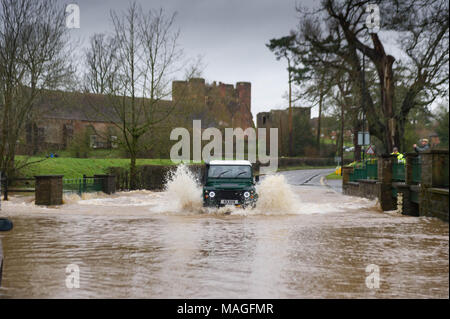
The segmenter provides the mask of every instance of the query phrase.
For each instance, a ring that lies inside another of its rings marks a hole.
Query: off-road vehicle
[[[259,180],[259,176],[254,176],[252,168],[252,164],[248,161],[240,160],[213,160],[206,164],[206,169],[202,197],[203,195],[203,207],[222,207],[228,205],[245,208],[248,207],[255,207],[258,196],[255,187],[255,183]]]

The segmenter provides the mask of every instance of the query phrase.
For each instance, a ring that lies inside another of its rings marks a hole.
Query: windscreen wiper
[[[234,177],[237,177],[242,174],[247,173],[246,171],[243,171],[239,173]]]
[[[215,178],[219,178],[221,175],[226,173],[230,171],[228,170],[222,172]]]

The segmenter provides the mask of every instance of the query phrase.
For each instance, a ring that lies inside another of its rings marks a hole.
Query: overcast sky
[[[252,112],[255,119],[258,112],[265,111],[276,108],[287,108],[287,101],[282,97],[287,90],[287,74],[285,61],[277,61],[274,55],[265,45],[270,39],[287,35],[297,24],[297,17],[295,9],[297,0],[137,0],[144,10],[163,7],[167,12],[178,12],[176,23],[181,32],[180,39],[180,45],[188,56],[195,57],[201,54],[205,66],[203,74],[207,82],[218,81],[231,84],[241,81],[252,82]],[[80,29],[70,29],[71,34],[86,45],[90,36],[97,32],[106,32],[110,26],[110,10],[120,11],[126,10],[131,1],[117,0],[90,0],[68,1],[60,1],[65,4],[76,3],[80,9]],[[314,1],[304,1],[303,6]]]
[[[209,84],[214,81],[232,84],[242,81],[252,82],[252,112],[255,120],[257,113],[273,109],[286,108],[288,103],[285,98],[287,90],[287,73],[285,60],[277,61],[274,55],[266,46],[270,39],[288,35],[291,30],[296,28],[298,19],[295,8],[297,4],[310,7],[319,2],[312,0],[137,0],[144,10],[164,8],[167,13],[177,12],[176,26],[181,32],[179,43],[186,56],[193,58],[199,55],[203,57],[204,69],[203,76]],[[93,33],[108,32],[111,26],[110,17],[110,10],[118,12],[127,10],[131,0],[57,0],[62,4],[77,3],[80,9],[80,29],[70,29],[72,37],[86,46]],[[379,35],[387,51],[398,60],[405,58],[399,47],[398,35],[388,32],[380,32]],[[317,116],[317,106],[312,111],[312,116]],[[182,79],[184,74],[180,73],[178,79]]]

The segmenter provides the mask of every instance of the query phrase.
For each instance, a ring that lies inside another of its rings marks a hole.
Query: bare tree
[[[86,91],[98,94],[105,94],[107,88],[112,80],[114,75],[118,68],[117,57],[116,58],[117,45],[115,39],[104,34],[96,34],[90,38],[90,46],[85,53],[85,62],[87,69],[84,80],[85,90]]]
[[[0,168],[4,171],[13,171],[17,144],[20,134],[33,111],[33,105],[44,89],[58,88],[73,73],[68,62],[67,42],[64,10],[52,0],[33,1],[21,0],[1,0],[0,21],[0,105],[1,121]]]
[[[275,53],[277,60],[279,60],[282,58],[286,59],[288,65],[287,69],[288,73],[288,121],[289,143],[289,156],[293,156],[293,139],[292,98],[292,85],[294,81],[293,67],[295,58],[292,53],[295,42],[295,34],[290,35],[279,39],[274,39],[270,40],[270,43],[266,45],[269,49]]]
[[[179,30],[175,30],[174,23],[176,14],[168,15],[161,9],[145,12],[136,3],[132,3],[123,15],[112,11],[111,16],[114,31],[107,43],[114,43],[114,53],[107,53],[104,57],[111,57],[112,61],[104,77],[107,81],[103,91],[108,98],[109,107],[106,111],[103,107],[93,105],[95,110],[101,113],[103,117],[116,126],[121,133],[121,144],[124,145],[130,156],[130,188],[136,189],[136,161],[140,146],[139,140],[157,124],[166,121],[176,106],[174,100],[169,107],[163,100],[171,96],[171,82],[175,72],[181,70],[183,51],[178,47]],[[89,73],[94,74],[98,70],[100,61],[97,61],[96,65],[89,66]],[[88,54],[89,58],[97,55],[93,50],[101,51],[94,44]],[[195,74],[199,71],[195,67],[191,67],[188,76]]]
[[[312,73],[315,67],[339,69],[347,72],[354,85],[360,92],[360,104],[367,117],[370,132],[382,142],[386,151],[390,151],[394,145],[404,148],[403,139],[405,122],[409,112],[412,108],[425,104],[430,104],[438,97],[447,94],[448,82],[448,61],[449,9],[448,2],[437,0],[401,0],[378,1],[366,0],[361,1],[351,0],[323,0],[319,7],[313,10],[298,8],[301,17],[293,51],[302,63],[301,70],[307,65]],[[399,36],[397,43],[407,58],[398,61],[390,54],[385,41],[376,33],[369,33],[365,23],[367,18],[366,7],[371,3],[379,5],[381,17],[381,30],[390,32]],[[377,76],[378,91],[374,93],[371,87],[365,85],[363,61],[375,69]],[[407,89],[396,93],[397,86],[402,86]]]

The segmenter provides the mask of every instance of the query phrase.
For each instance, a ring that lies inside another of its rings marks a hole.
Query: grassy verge
[[[32,177],[36,175],[64,175],[65,178],[81,178],[84,174],[88,176],[92,176],[95,174],[102,174],[106,173],[109,167],[121,167],[128,168],[131,160],[124,158],[82,158],[60,157],[56,158],[34,157],[17,156],[16,158],[17,162],[23,162],[26,160],[29,162],[37,162],[27,166],[22,169],[20,175],[24,177]],[[176,165],[169,159],[137,159],[137,165]],[[278,171],[334,168],[334,166],[314,166],[305,165],[301,166],[278,167]]]
[[[128,167],[130,163],[129,159],[114,158],[116,159],[79,158],[61,157],[55,158],[35,157],[28,158],[28,162],[41,161],[24,167],[21,171],[21,175],[25,177],[32,177],[36,175],[64,175],[65,178],[79,178],[83,176],[83,174],[90,176],[97,174],[102,174],[106,173],[108,167]],[[137,165],[173,165],[170,159],[137,159]],[[27,158],[23,156],[17,156],[17,161],[23,161]]]
[[[338,175],[334,172],[326,176],[327,179],[334,180],[338,180],[342,179],[342,176],[340,175]]]

